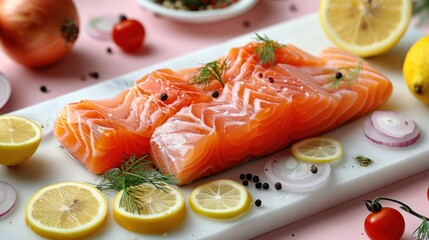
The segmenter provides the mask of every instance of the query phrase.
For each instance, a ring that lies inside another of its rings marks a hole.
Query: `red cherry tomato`
[[[366,218],[364,224],[364,228],[366,233],[371,240],[399,240],[403,236],[405,229],[405,222],[404,218],[401,213],[397,210],[393,208],[387,207],[382,207],[380,211],[376,212],[371,212]]]
[[[115,43],[122,49],[126,52],[131,52],[129,53],[135,52],[140,49],[143,44],[145,36],[145,30],[142,24],[138,20],[129,19],[125,16],[121,15],[120,20],[114,27],[112,31],[112,38]]]

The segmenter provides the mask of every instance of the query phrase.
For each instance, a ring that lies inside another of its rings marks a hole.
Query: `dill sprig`
[[[362,61],[361,61],[355,66],[347,67],[343,67],[335,69],[329,69],[328,71],[329,73],[333,73],[332,79],[333,79],[332,85],[333,87],[337,87],[342,83],[344,83],[348,89],[350,89],[356,81],[357,81],[361,74],[362,68]]]
[[[204,84],[208,84],[213,80],[219,81],[222,85],[224,88],[225,84],[222,77],[227,67],[228,63],[228,59],[224,59],[222,62],[222,60],[218,60],[207,63],[202,67],[198,69],[198,71],[194,77],[193,78],[192,84],[199,84],[197,85]]]
[[[255,54],[258,56],[259,60],[262,65],[268,64],[271,66],[275,65],[276,57],[275,52],[280,48],[284,47],[284,45],[277,42],[278,41],[270,40],[266,35],[262,36],[255,32],[256,36],[256,40],[261,43],[255,50]]]
[[[423,218],[422,222],[416,230],[414,231],[412,235],[413,239],[420,240],[428,240],[429,238],[429,224],[427,219],[425,218]]]
[[[166,184],[177,184],[177,179],[171,175],[164,175],[159,171],[153,168],[153,164],[149,161],[145,159],[148,156],[144,156],[139,158],[135,156],[131,156],[128,160],[124,161],[119,167],[110,169],[102,175],[103,179],[96,187],[101,191],[112,190],[120,191],[121,190],[125,190],[120,201],[120,205],[130,212],[135,213],[139,213],[142,205],[142,200],[137,197],[142,192],[137,186],[141,184],[151,184],[157,188],[167,192]]]

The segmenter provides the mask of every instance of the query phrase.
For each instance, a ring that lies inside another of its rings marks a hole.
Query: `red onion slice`
[[[392,111],[374,111],[371,115],[371,120],[374,128],[388,136],[400,138],[404,137],[413,132],[416,127],[414,121],[410,118]]]
[[[0,74],[0,109],[7,103],[11,95],[11,87],[10,83],[6,77],[1,73]]]
[[[311,170],[312,163],[301,161],[292,156],[289,151],[283,151],[270,157],[269,157],[265,165],[265,174],[270,181],[274,183],[279,182],[282,184],[282,189],[294,192],[307,192],[315,190],[319,188],[325,184],[329,178],[331,171],[330,163],[314,164],[317,168],[317,172],[313,173]]]
[[[95,17],[90,19],[88,23],[88,31],[89,35],[97,39],[102,40],[111,40],[111,36],[114,25],[119,21],[119,17],[109,17],[105,16],[107,17]]]
[[[420,135],[420,130],[413,120],[409,118],[405,118],[398,114],[391,115],[391,112],[387,112],[389,117],[395,116],[399,116],[399,119],[407,119],[409,125],[414,126],[411,132],[401,137],[398,137],[398,132],[408,132],[408,130],[404,131],[396,131],[392,134],[386,131],[380,131],[379,125],[374,125],[375,121],[382,121],[383,117],[378,117],[374,118],[370,117],[365,119],[363,129],[364,135],[373,142],[384,146],[396,148],[399,147],[405,147],[413,144],[419,139]],[[377,114],[383,114],[383,112],[377,111]],[[398,125],[396,126],[400,127],[403,125]],[[384,128],[385,130],[389,128]]]
[[[1,217],[5,215],[14,207],[16,200],[17,196],[15,188],[11,185],[10,184],[0,180],[0,217]]]

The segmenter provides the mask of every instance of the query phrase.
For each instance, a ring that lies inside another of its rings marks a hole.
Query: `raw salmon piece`
[[[163,69],[151,73],[139,80],[129,89],[125,90],[113,98],[102,100],[83,100],[79,102],[69,104],[58,114],[54,128],[54,134],[62,146],[77,160],[82,163],[92,172],[98,174],[103,173],[109,169],[117,166],[127,157],[134,155],[141,156],[149,152],[149,140],[153,131],[170,117],[182,108],[196,102],[211,101],[212,97],[195,85],[188,84],[182,76],[168,69]],[[161,100],[161,93],[166,93],[168,97],[165,101]]]
[[[223,171],[244,161],[266,155],[287,147],[297,140],[322,134],[378,108],[387,101],[392,92],[392,84],[388,79],[359,58],[339,49],[330,48],[321,53],[320,61],[313,61],[318,64],[298,64],[293,61],[289,64],[278,64],[271,68],[255,67],[248,78],[227,82],[220,97],[210,102],[195,103],[183,108],[155,130],[150,141],[151,157],[159,168],[166,173],[175,175],[182,184],[188,184],[200,178]],[[333,87],[334,72],[346,67],[356,68],[361,63],[362,67],[359,75],[350,88],[344,85]]]

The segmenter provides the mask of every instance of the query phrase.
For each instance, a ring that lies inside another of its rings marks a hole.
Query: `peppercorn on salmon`
[[[192,68],[175,71],[164,69],[152,72],[136,82],[134,86],[109,99],[103,100],[84,100],[66,105],[56,118],[54,129],[54,135],[63,147],[76,159],[81,162],[93,173],[100,174],[120,164],[126,156],[135,155],[139,156],[149,153],[152,160],[163,172],[175,175],[182,185],[198,179],[224,170],[248,159],[269,154],[287,146],[298,139],[323,133],[380,107],[391,95],[392,87],[390,81],[359,58],[339,49],[329,48],[316,57],[292,45],[283,45],[275,51],[274,62],[262,64],[256,50],[262,43],[250,43],[242,47],[232,49],[218,61],[227,61],[221,75],[221,81],[210,81],[200,85],[194,84],[199,68]],[[339,71],[344,75],[338,79],[334,78]],[[334,80],[341,80],[339,84]]]

